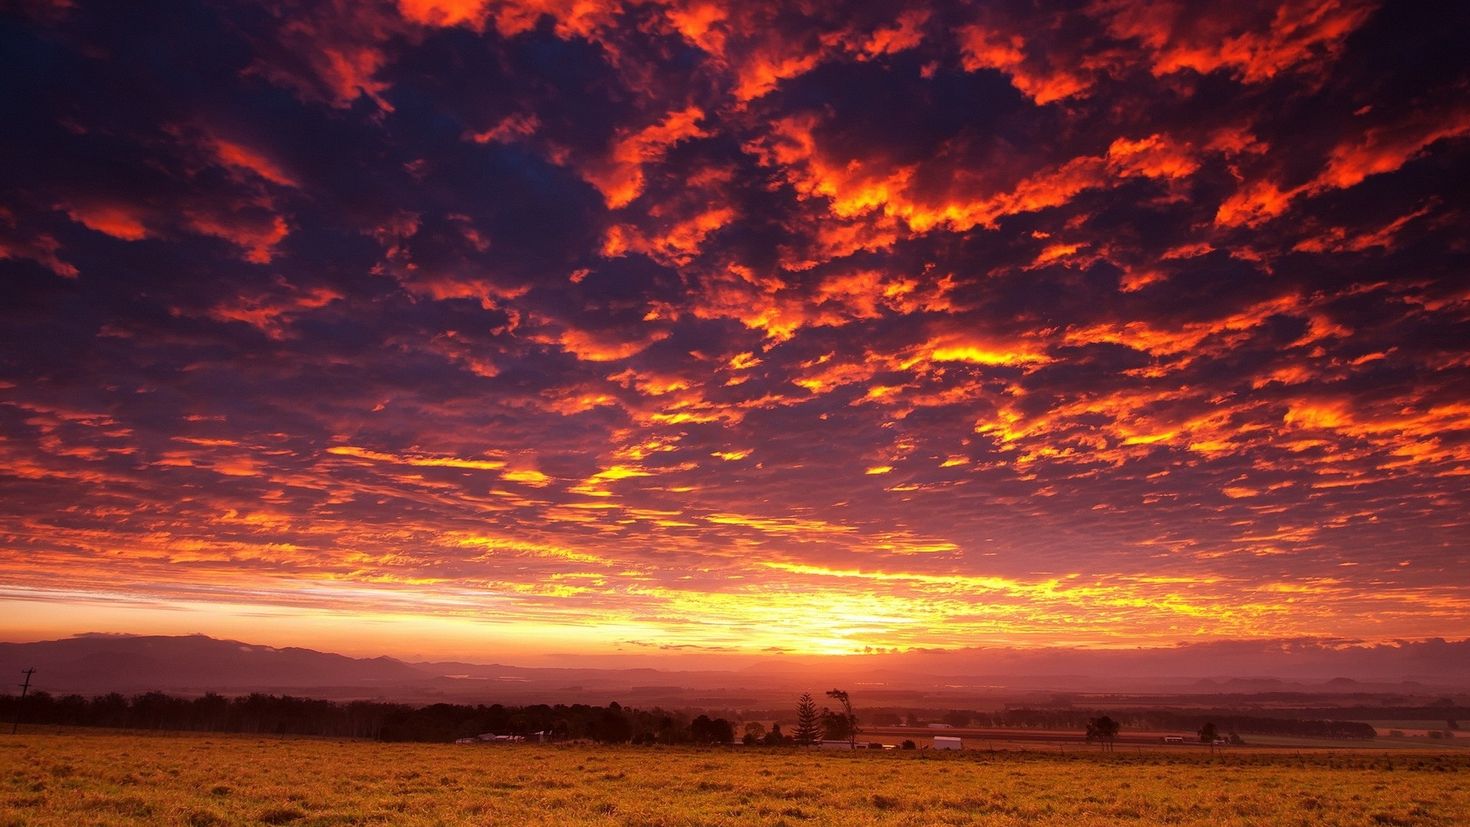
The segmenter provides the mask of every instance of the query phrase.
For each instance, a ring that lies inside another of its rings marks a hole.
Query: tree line
[[[1197,731],[1207,723],[1213,723],[1225,731],[1243,734],[1350,739],[1370,739],[1376,736],[1374,726],[1358,721],[1292,718],[1257,714],[1245,715],[1232,710],[1170,710],[1149,709],[1145,710],[1111,710],[1103,717],[1134,730],[1159,731]],[[956,726],[1041,728],[1050,729],[1087,729],[1097,720],[1098,712],[1079,709],[1047,710],[1014,709],[991,714],[977,713],[946,714],[946,722]]]
[[[377,701],[340,702],[258,693],[232,698],[213,693],[187,699],[155,691],[131,696],[115,693],[89,698],[78,695],[54,696],[42,691],[20,699],[12,695],[0,695],[0,718],[32,724],[140,729],[363,738],[387,741],[442,742],[489,733],[530,736],[542,732],[548,740],[586,739],[606,743],[729,743],[735,739],[734,725],[725,719],[660,709],[644,710],[623,707],[615,701],[607,706],[538,704],[525,706],[438,704],[423,706]]]
[[[548,740],[589,740],[605,743],[666,744],[724,744],[736,742],[735,725],[725,718],[658,708],[643,710],[611,703],[606,706],[537,704],[524,706],[440,704],[422,706],[378,701],[342,702],[259,693],[230,698],[213,692],[199,697],[179,697],[156,691],[128,696],[116,692],[91,698],[74,694],[57,697],[40,690],[23,698],[0,694],[0,719],[42,725],[362,738],[389,741],[446,742],[487,733],[528,736],[540,733]],[[835,689],[827,694],[839,703],[840,710],[818,709],[810,694],[803,694],[796,709],[797,727],[788,735],[775,723],[769,732],[758,721],[745,724],[744,743],[768,745],[811,744],[822,738],[856,741],[858,723],[846,693]]]
[[[950,710],[942,713],[886,708],[870,710],[864,713],[873,726],[925,726],[929,723],[943,723],[956,728],[1009,728],[1087,731],[1088,725],[1100,716],[1114,718],[1119,725],[1131,730],[1162,731],[1197,731],[1204,723],[1213,722],[1225,730],[1245,734],[1340,738],[1373,738],[1375,733],[1373,727],[1366,723],[1325,718],[1291,717],[1265,710],[1253,710],[1250,715],[1229,709],[1172,710],[1168,709],[1112,709],[1104,712],[1080,708],[1018,708],[989,712],[970,710]],[[1328,710],[1311,710],[1318,714]]]
[[[41,690],[22,698],[0,694],[0,720],[52,725],[365,738],[389,741],[448,741],[489,732],[511,735],[543,733],[552,740],[587,739],[607,743],[670,744],[695,743],[733,743],[737,738],[736,725],[724,717],[661,709],[641,710],[612,703],[606,706],[541,704],[522,706],[442,704],[423,706],[377,701],[340,702],[256,693],[232,698],[213,693],[187,699],[156,692],[127,696],[116,693],[89,698],[78,695],[54,696]],[[1376,736],[1372,725],[1355,721],[1295,719],[1256,714],[1242,715],[1226,710],[1109,710],[1109,720],[1133,730],[1198,731],[1205,723],[1215,723],[1222,731],[1244,734],[1367,739]],[[788,732],[751,721],[743,726],[743,742],[762,745],[811,744],[821,740],[847,741],[854,747],[862,730],[846,691],[834,689],[826,693],[837,708],[819,707],[809,692],[797,701],[794,727]],[[1022,727],[1087,731],[1099,713],[1075,709],[1016,709],[990,713],[956,710],[943,714],[943,721],[957,727]],[[865,712],[873,726],[884,726],[901,722],[896,712]],[[747,718],[791,720],[790,710],[746,714]]]

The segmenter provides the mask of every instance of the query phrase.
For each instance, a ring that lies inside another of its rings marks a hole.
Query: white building
[[[961,738],[954,736],[934,736],[933,741],[933,748],[937,750],[961,750],[963,747]]]

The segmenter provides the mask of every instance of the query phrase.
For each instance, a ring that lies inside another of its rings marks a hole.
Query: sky
[[[85,632],[204,633],[365,654],[850,653],[993,647],[1128,647],[1281,639],[1369,642],[1470,637],[1470,80],[1464,4],[1325,2],[710,2],[706,0],[437,0],[119,4],[29,0],[0,11],[0,559],[0,638],[25,641]]]

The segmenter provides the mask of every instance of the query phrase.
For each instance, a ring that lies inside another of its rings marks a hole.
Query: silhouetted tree
[[[1086,739],[1089,743],[1096,740],[1100,743],[1104,751],[1113,751],[1115,739],[1120,729],[1120,724],[1109,716],[1105,715],[1100,717],[1088,719],[1086,726]]]
[[[791,740],[783,735],[779,723],[773,723],[772,728],[762,739],[763,744],[769,746],[778,746]]]
[[[942,719],[944,722],[954,727],[963,728],[968,726],[972,719],[972,713],[966,710],[952,710],[945,713]]]
[[[712,719],[702,714],[695,718],[690,727],[690,733],[695,743],[730,743],[734,741],[734,730],[730,722],[722,718]]]
[[[842,710],[841,714],[845,728],[850,747],[855,749],[857,733],[859,733],[858,720],[853,711],[849,696],[845,690],[834,689],[827,692],[827,696],[832,698],[838,702]]]
[[[596,717],[590,736],[595,740],[601,743],[624,743],[632,739],[633,733],[633,726],[617,702],[613,702]]]
[[[834,741],[849,740],[850,733],[847,720],[843,714],[832,711],[824,707],[821,718],[821,735],[824,740]]]
[[[1216,726],[1213,722],[1206,722],[1198,732],[1198,737],[1201,742],[1209,745],[1212,752],[1214,751],[1216,741],[1218,738],[1218,730]]]
[[[819,734],[819,714],[815,702],[810,693],[803,693],[799,700],[797,710],[797,726],[794,733],[797,744],[808,745],[815,741]]]

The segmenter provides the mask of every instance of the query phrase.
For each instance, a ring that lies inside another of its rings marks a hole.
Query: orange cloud
[[[1103,343],[1119,344],[1158,356],[1170,356],[1187,353],[1194,356],[1203,355],[1207,340],[1216,339],[1214,347],[1228,347],[1242,339],[1272,316],[1287,314],[1301,314],[1305,312],[1305,303],[1296,294],[1288,294],[1255,304],[1241,311],[1221,318],[1172,326],[1162,326],[1142,320],[1069,328],[1063,335],[1064,343],[1076,345]]]
[[[340,456],[370,461],[424,467],[442,467],[471,470],[491,470],[498,471],[506,467],[506,461],[499,459],[488,460],[414,455],[402,455],[370,450],[348,445],[340,445],[327,448],[326,453],[336,456]]]
[[[592,165],[583,172],[585,178],[602,192],[609,207],[614,209],[626,206],[642,192],[645,180],[644,165],[659,160],[669,148],[683,141],[709,135],[698,123],[704,116],[704,111],[695,105],[669,112],[661,121],[630,133],[625,133],[614,139],[607,158]]]
[[[918,47],[923,41],[923,28],[930,18],[929,9],[913,8],[902,11],[892,25],[877,28],[863,40],[858,49],[860,55],[869,58],[898,53]]]
[[[1283,191],[1277,183],[1261,180],[1246,184],[1220,204],[1214,223],[1223,226],[1257,226],[1282,214],[1296,198],[1355,186],[1369,177],[1395,171],[1437,142],[1470,135],[1470,113],[1456,110],[1446,113],[1416,114],[1399,123],[1367,129],[1359,139],[1339,143],[1331,151],[1321,172],[1309,182]]]
[[[1293,245],[1294,250],[1313,253],[1336,252],[1360,252],[1377,247],[1392,248],[1396,235],[1412,222],[1429,214],[1433,206],[1426,205],[1407,214],[1403,215],[1376,229],[1367,232],[1353,233],[1347,228],[1339,226],[1330,228],[1319,235],[1305,238]]]
[[[912,232],[923,233],[942,228],[960,233],[978,226],[993,230],[1000,218],[1062,206],[1087,189],[1104,188],[1127,178],[1142,177],[1167,181],[1187,177],[1199,167],[1192,146],[1157,133],[1137,140],[1117,138],[1102,156],[1081,156],[1022,178],[1009,189],[998,189],[992,184],[975,180],[976,174],[962,168],[951,172],[952,184],[945,193],[925,193],[917,183],[917,165],[893,166],[883,160],[827,158],[815,135],[820,121],[813,115],[787,117],[773,124],[771,135],[748,144],[746,149],[768,166],[780,168],[801,196],[826,198],[831,214],[841,220],[876,212],[902,221]]]
[[[398,0],[399,11],[406,19],[424,25],[448,27],[464,23],[471,23],[477,26],[483,25],[488,0]]]
[[[1016,88],[1039,106],[1083,94],[1091,85],[1090,81],[1078,74],[1066,70],[1034,68],[1037,61],[1029,60],[1025,50],[1026,40],[1019,34],[1006,34],[978,24],[961,27],[956,33],[960,42],[963,67],[968,71],[991,69],[1005,73]]]
[[[1417,115],[1400,123],[1370,128],[1358,140],[1340,143],[1331,150],[1325,167],[1308,189],[1315,191],[1331,188],[1344,189],[1355,185],[1369,177],[1397,170],[1438,141],[1462,137],[1470,133],[1470,110],[1454,110],[1440,115]]]
[[[754,53],[740,63],[733,93],[737,101],[746,102],[754,100],[772,91],[781,81],[801,75],[815,67],[820,61],[820,55],[809,52],[788,53],[783,46],[774,46]]]
[[[606,362],[623,360],[639,353],[655,343],[668,337],[668,331],[657,330],[641,333],[635,337],[627,338],[620,335],[572,328],[568,328],[555,335],[535,334],[533,338],[544,343],[557,345],[580,360],[591,362]]]
[[[1299,190],[1283,191],[1269,181],[1259,181],[1241,188],[1221,203],[1216,212],[1214,221],[1218,225],[1230,227],[1239,226],[1255,227],[1280,215],[1286,210]]]
[[[617,257],[631,253],[641,253],[657,261],[674,266],[685,265],[698,255],[708,236],[731,222],[737,215],[730,207],[711,207],[690,217],[678,220],[648,235],[632,225],[620,224],[611,226],[604,235],[602,254],[606,257]]]
[[[922,361],[941,363],[946,362],[966,363],[987,366],[1022,366],[1043,364],[1050,361],[1044,350],[1024,341],[983,340],[977,337],[965,335],[951,335],[929,340],[899,364],[906,369]]]

